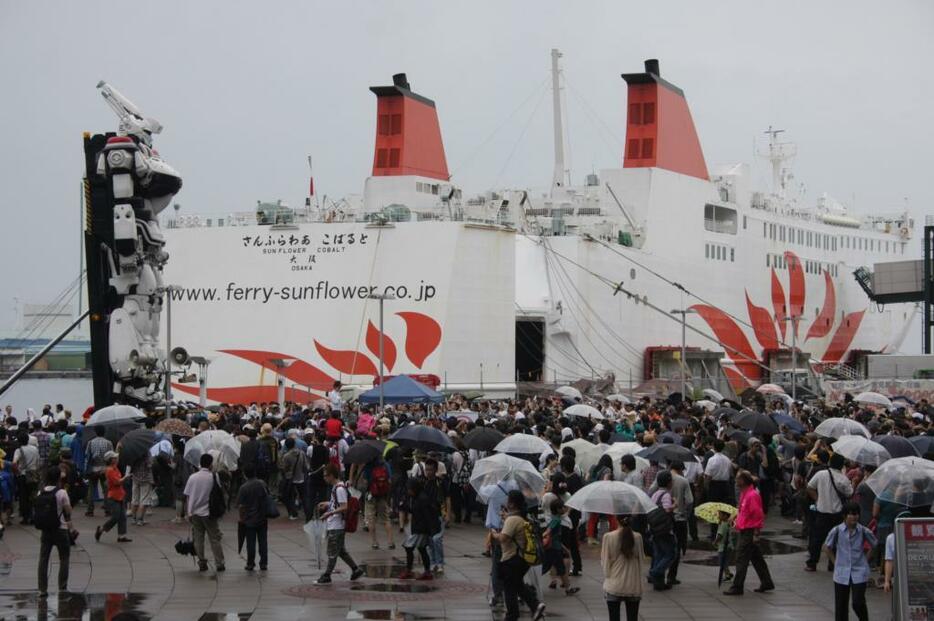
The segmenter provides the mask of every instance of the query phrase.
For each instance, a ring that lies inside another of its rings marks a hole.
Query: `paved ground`
[[[319,575],[313,553],[299,523],[281,519],[270,525],[270,571],[246,573],[236,551],[236,525],[230,518],[224,524],[227,571],[199,573],[190,558],[177,555],[174,542],[187,535],[187,526],[171,524],[169,510],[159,509],[145,527],[129,527],[133,543],[117,544],[113,532],[95,544],[92,529],[101,519],[77,518],[82,535],[72,555],[70,584],[73,594],[56,594],[54,564],[48,604],[38,603],[35,594],[38,539],[35,529],[11,526],[0,544],[0,619],[108,619],[118,611],[136,611],[141,619],[253,621],[311,619],[319,620],[370,619],[425,621],[432,619],[477,620],[494,618],[485,602],[489,560],[481,556],[483,531],[475,526],[455,526],[444,536],[448,566],[444,577],[428,584],[392,579],[404,557],[403,551],[371,550],[365,532],[350,537],[351,552],[359,562],[368,564],[368,576],[350,588],[346,571],[335,575],[335,584],[325,588],[310,584]],[[665,593],[646,592],[640,611],[641,619],[756,620],[832,620],[833,588],[829,572],[804,573],[801,541],[791,537],[792,525],[781,518],[769,521],[772,555],[768,560],[778,589],[762,596],[751,591],[758,583],[751,569],[744,597],[725,597],[716,586],[717,568],[704,564],[707,552],[691,551],[679,574],[683,584]],[[574,579],[582,591],[572,598],[550,591],[546,597],[549,618],[583,620],[606,618],[597,548],[584,551],[584,576]],[[888,599],[880,589],[869,589],[870,618],[888,620]]]

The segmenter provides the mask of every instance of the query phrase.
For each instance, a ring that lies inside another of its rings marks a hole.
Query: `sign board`
[[[934,621],[934,518],[909,518],[897,518],[895,526],[895,543],[896,591],[893,598],[894,618],[898,621]]]

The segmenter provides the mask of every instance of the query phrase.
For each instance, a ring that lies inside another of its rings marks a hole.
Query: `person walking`
[[[670,577],[666,581],[666,573],[677,558],[678,552],[676,540],[673,531],[674,523],[673,516],[676,506],[671,493],[672,481],[671,471],[663,470],[658,473],[656,481],[657,488],[651,497],[653,503],[656,507],[647,517],[649,528],[651,532],[653,549],[652,562],[649,572],[649,579],[655,590],[669,590],[674,584]]]
[[[371,548],[375,550],[379,549],[377,533],[379,523],[383,524],[387,535],[388,549],[393,551],[396,547],[393,538],[393,526],[390,519],[391,476],[388,464],[380,457],[364,466],[362,475],[367,484],[365,498],[365,514],[369,525]]]
[[[638,621],[639,607],[643,591],[642,577],[643,573],[644,551],[642,536],[631,528],[628,516],[619,516],[617,529],[604,535],[601,550],[601,561],[604,574],[603,588],[608,609],[609,621],[621,621],[621,607],[625,606],[627,621]]]
[[[245,571],[253,571],[255,567],[256,552],[258,546],[259,554],[259,567],[261,571],[266,571],[268,566],[268,548],[267,537],[268,527],[267,508],[270,498],[269,492],[264,482],[256,477],[255,465],[244,470],[245,481],[238,491],[237,502],[239,513],[239,522],[244,532],[247,551]]]
[[[724,452],[725,444],[722,439],[716,438],[713,443],[713,453],[708,459],[704,471],[704,475],[707,485],[707,492],[706,501],[723,503],[733,505],[733,487],[731,483],[733,472],[733,465],[730,459]],[[710,525],[710,540],[714,539],[716,535],[716,525]]]
[[[147,452],[144,458],[131,467],[132,494],[130,508],[130,515],[133,520],[134,526],[145,526],[145,516],[147,511],[153,504],[155,488],[151,455]]]
[[[672,513],[673,521],[673,532],[676,542],[676,553],[667,572],[667,583],[672,586],[680,584],[677,575],[681,556],[686,553],[688,536],[688,517],[692,510],[694,500],[690,484],[683,475],[684,469],[684,463],[678,459],[669,463],[672,482],[670,490],[671,496],[674,502],[674,509]],[[653,495],[657,488],[657,482],[649,489],[649,493]]]
[[[218,517],[211,516],[211,494],[215,486],[221,486],[217,477],[212,471],[213,457],[209,452],[201,455],[199,463],[200,469],[190,475],[185,485],[184,494],[186,498],[188,519],[192,526],[192,537],[198,564],[199,571],[207,571],[208,563],[205,552],[205,535],[209,539],[215,562],[217,572],[225,572],[225,565],[223,549],[221,544],[222,534],[218,525]]]
[[[45,486],[40,490],[35,509],[35,524],[41,531],[38,571],[38,596],[45,599],[48,594],[48,579],[51,551],[54,546],[57,550],[59,559],[58,586],[60,594],[68,591],[68,586],[72,524],[71,519],[72,509],[67,491],[59,486],[60,470],[54,465],[47,468],[44,474]]]
[[[815,571],[819,561],[822,547],[830,531],[842,521],[843,507],[853,493],[852,484],[840,469],[846,464],[842,455],[834,454],[829,460],[829,467],[820,471],[813,475],[807,485],[808,493],[813,502],[812,507],[812,523],[809,533],[808,557],[805,568],[806,571]],[[828,561],[828,572],[833,570],[832,561]]]
[[[844,522],[832,528],[824,543],[824,548],[834,566],[834,580],[835,621],[848,621],[848,612],[847,607],[852,593],[852,608],[859,621],[868,621],[869,617],[865,598],[867,585],[871,571],[867,557],[877,542],[875,535],[867,528],[859,523],[860,509],[858,503],[847,503],[844,509]]]
[[[345,516],[348,507],[349,493],[346,486],[340,479],[340,469],[336,464],[330,463],[325,467],[325,481],[332,488],[330,499],[319,504],[318,510],[323,512],[320,516],[326,523],[327,549],[328,563],[324,573],[316,580],[314,584],[323,585],[332,583],[331,575],[335,568],[338,557],[342,559],[351,569],[350,581],[355,581],[364,575],[364,570],[358,566],[347,550],[345,544]]]
[[[105,474],[107,467],[105,455],[114,450],[112,442],[105,437],[106,430],[103,425],[93,427],[96,436],[89,441],[85,450],[86,476],[88,480],[86,499],[86,517],[94,517],[94,502],[96,491],[100,486],[102,497],[106,492]]]
[[[32,521],[32,506],[40,479],[39,474],[39,455],[37,447],[30,443],[30,436],[25,432],[20,432],[17,436],[18,445],[13,454],[12,464],[15,475],[15,484],[19,502],[19,509],[21,518],[20,525],[26,525]]]
[[[129,476],[123,476],[118,467],[118,456],[117,452],[109,451],[104,457],[106,465],[105,476],[107,487],[105,502],[105,506],[109,514],[109,518],[103,525],[99,525],[95,532],[95,540],[99,542],[102,534],[108,532],[116,525],[118,533],[117,543],[127,543],[133,541],[127,537],[126,494],[124,483]]]
[[[748,471],[742,470],[736,474],[736,481],[739,492],[739,506],[734,525],[737,532],[736,567],[731,588],[724,592],[725,595],[742,595],[748,566],[751,562],[760,582],[760,586],[754,590],[761,594],[775,589],[774,584],[760,547],[760,536],[764,523],[764,513],[761,496],[754,485],[754,478]]]
[[[506,610],[504,621],[516,621],[519,617],[519,597],[523,600],[532,612],[534,621],[539,621],[544,617],[546,605],[538,601],[534,589],[525,585],[523,579],[529,568],[528,564],[519,552],[527,546],[526,536],[530,531],[525,515],[525,498],[520,490],[509,490],[505,507],[506,516],[501,531],[494,534],[502,549],[502,559],[499,565],[499,571],[503,586],[503,593]]]
[[[430,561],[428,550],[432,536],[437,532],[439,528],[434,501],[425,491],[424,481],[418,477],[408,480],[408,493],[410,497],[411,517],[411,525],[410,534],[403,543],[406,554],[406,569],[399,575],[399,579],[433,580],[434,577],[430,570]],[[414,553],[417,548],[423,567],[423,571],[417,578],[413,571],[414,561]]]
[[[312,516],[306,502],[306,490],[305,479],[307,470],[305,452],[296,446],[296,441],[294,437],[288,437],[284,444],[285,451],[281,456],[279,462],[281,489],[280,498],[286,507],[290,521],[298,518],[298,507],[300,506],[307,522]]]

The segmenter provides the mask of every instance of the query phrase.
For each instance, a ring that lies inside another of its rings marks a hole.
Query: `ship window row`
[[[826,270],[832,277],[838,277],[838,266],[834,264],[823,262],[808,260],[802,260],[802,266],[805,273],[818,275]],[[766,253],[766,266],[779,269],[788,269],[788,262],[785,255]]]
[[[706,243],[705,246],[705,259],[724,261],[735,262],[735,248],[718,244]]]
[[[845,235],[822,234],[800,228],[781,225],[775,223],[763,222],[763,237],[767,239],[835,252],[839,249],[851,249],[860,251],[881,252],[892,254],[904,254],[904,248],[905,244],[892,241]]]

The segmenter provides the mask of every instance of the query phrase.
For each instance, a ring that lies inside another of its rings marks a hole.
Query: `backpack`
[[[390,491],[390,486],[388,470],[385,464],[378,464],[372,468],[370,478],[368,489],[369,493],[374,497],[383,497],[388,495]]]
[[[59,490],[57,487],[51,491],[43,491],[39,493],[34,503],[34,508],[33,521],[36,528],[44,532],[56,531],[61,525],[56,495]]]
[[[218,519],[223,516],[227,509],[227,500],[222,486],[216,474],[213,474],[213,483],[209,497],[209,519]]]
[[[463,462],[461,468],[452,476],[452,483],[459,486],[464,487],[468,485],[471,477],[474,464],[469,458],[469,456],[466,452],[462,451],[461,454],[463,458]]]
[[[329,463],[335,465],[339,469],[341,468],[339,452],[336,441],[328,446],[329,454]]]
[[[62,446],[62,440],[63,432],[59,431],[52,435],[49,445],[48,461],[53,462],[59,459]]]
[[[271,469],[271,456],[268,447],[262,442],[258,442],[258,446],[256,456],[256,469],[257,475],[263,478],[269,474]]]
[[[665,510],[661,504],[661,500],[664,494],[661,494],[656,502],[656,507],[647,514],[647,522],[649,530],[653,536],[662,536],[670,534],[673,531],[674,521],[672,513]]]
[[[347,497],[346,509],[343,515],[345,525],[344,529],[346,533],[352,533],[356,532],[358,526],[360,509],[359,499],[351,493],[343,483],[336,485],[333,492],[334,496],[334,504],[337,505],[336,491],[337,487],[344,487]]]
[[[514,538],[517,548],[517,554],[530,566],[540,565],[543,561],[544,553],[541,542],[541,539],[536,532],[532,524],[527,520],[523,520],[523,525],[519,527],[524,536],[524,546],[519,546],[518,540]]]

